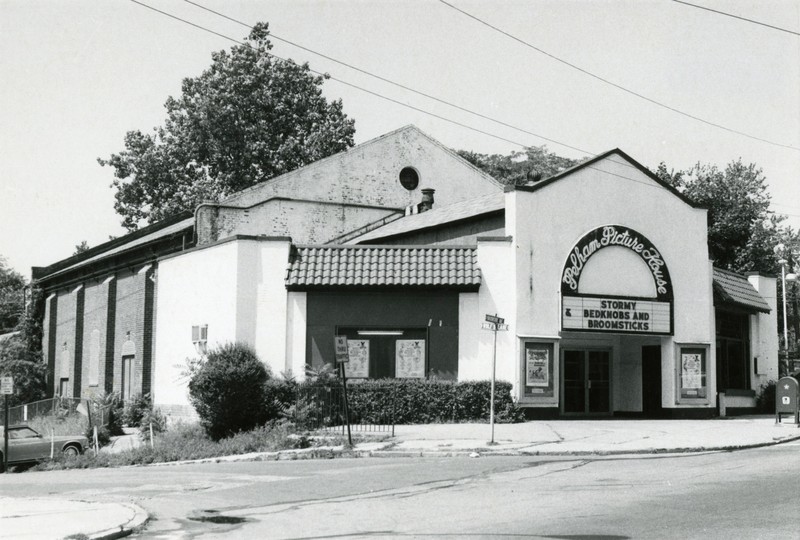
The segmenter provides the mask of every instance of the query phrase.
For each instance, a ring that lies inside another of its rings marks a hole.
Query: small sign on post
[[[345,364],[349,362],[349,351],[347,337],[345,336],[335,336],[335,356],[336,362],[339,367],[342,381],[345,416],[345,420],[347,428],[348,440],[350,447],[352,447],[352,441],[349,414],[349,407],[347,394],[347,390]]]
[[[335,336],[335,356],[337,364],[345,363],[349,362],[348,340],[346,336]]]
[[[493,345],[492,372],[490,392],[490,403],[491,445],[495,445],[494,436],[494,413],[496,365],[497,331],[508,331],[508,325],[504,323],[504,319],[495,315],[486,314],[485,318],[486,322],[482,324],[482,328],[493,331],[494,340]]]
[[[2,377],[0,380],[0,394],[4,395],[4,423],[3,462],[3,472],[7,471],[8,460],[9,414],[8,397],[13,394],[13,377]]]

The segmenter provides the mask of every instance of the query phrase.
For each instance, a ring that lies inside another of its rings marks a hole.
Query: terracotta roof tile
[[[288,288],[297,289],[312,287],[393,286],[452,287],[475,289],[481,284],[481,274],[477,264],[477,252],[475,247],[394,247],[341,245],[343,246],[297,246],[292,253],[287,271],[286,284]]]
[[[713,281],[715,297],[718,297],[724,303],[733,304],[751,311],[768,313],[771,311],[769,306],[763,298],[748,280],[746,277],[729,271],[713,268]]]

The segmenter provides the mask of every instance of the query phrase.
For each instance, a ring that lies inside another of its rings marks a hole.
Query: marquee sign
[[[639,233],[627,227],[616,225],[607,225],[593,230],[579,240],[570,253],[563,270],[561,282],[562,302],[562,330],[596,332],[672,335],[672,310],[673,288],[667,267],[661,254],[649,240]],[[578,294],[580,278],[589,259],[602,248],[619,246],[630,250],[644,261],[652,277],[656,293],[654,298]]]
[[[671,303],[620,297],[612,297],[564,296],[562,302],[562,326],[564,330],[579,330],[596,332],[651,334],[671,335]]]
[[[653,278],[659,301],[672,301],[672,285],[667,267],[660,253],[651,242],[642,235],[633,230],[623,226],[615,225],[607,225],[596,229],[585,235],[571,251],[562,273],[561,285],[562,295],[578,294],[578,287],[582,271],[590,258],[599,250],[608,247],[617,246],[629,249],[640,257],[646,264]]]

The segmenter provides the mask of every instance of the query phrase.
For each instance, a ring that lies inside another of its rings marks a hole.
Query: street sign
[[[13,395],[13,377],[2,377],[0,380],[0,395]]]
[[[510,328],[508,324],[500,323],[498,324],[487,322],[482,324],[482,328],[484,329],[496,331],[506,331]]]
[[[485,319],[487,322],[495,324],[500,324],[504,323],[504,318],[501,318],[496,315],[494,315],[486,314]]]
[[[335,354],[336,362],[340,364],[349,362],[349,356],[347,338],[346,336],[335,336]]]

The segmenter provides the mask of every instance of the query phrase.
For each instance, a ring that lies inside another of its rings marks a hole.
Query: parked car
[[[51,438],[43,436],[27,425],[11,425],[8,430],[9,439],[8,444],[8,464],[28,462],[49,458],[51,454]],[[88,446],[88,439],[82,435],[58,435],[52,439],[54,453],[61,453],[67,456],[76,456],[83,453]],[[0,464],[2,464],[4,427],[0,425]]]

